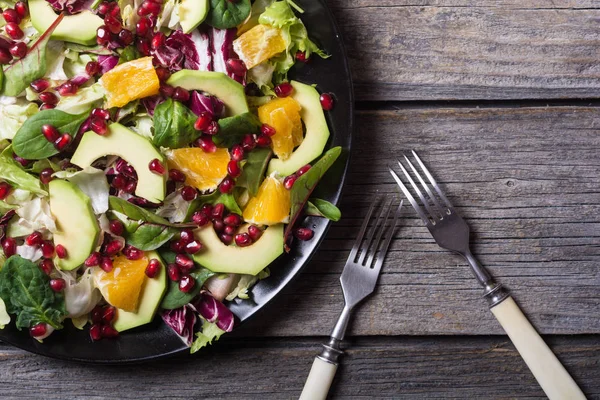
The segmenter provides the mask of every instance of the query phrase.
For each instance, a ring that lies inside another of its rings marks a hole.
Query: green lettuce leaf
[[[0,139],[7,139],[12,140],[19,129],[28,118],[38,112],[38,107],[35,103],[31,103],[23,100],[18,100],[13,98],[14,100],[14,104],[4,104],[0,101],[0,126]],[[4,99],[8,99],[5,96]]]
[[[4,327],[9,324],[11,319],[7,311],[6,312],[6,307],[4,302],[1,297],[0,300],[0,330],[5,328]]]
[[[196,339],[191,347],[191,352],[192,354],[196,352],[210,344],[218,339],[226,332],[217,327],[216,323],[211,323],[205,320],[204,321],[201,332],[196,333]]]
[[[0,179],[7,181],[16,187],[30,192],[44,196],[49,195],[41,186],[39,179],[25,172],[20,164],[15,161],[12,156],[13,154],[12,147],[7,147],[0,155]]]
[[[60,110],[73,115],[83,114],[93,108],[100,106],[103,101],[105,94],[103,87],[99,82],[91,86],[79,89],[75,95],[63,97],[56,107],[57,110]]]

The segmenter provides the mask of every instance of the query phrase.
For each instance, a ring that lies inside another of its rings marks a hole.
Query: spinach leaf
[[[14,186],[27,191],[44,196],[48,194],[41,186],[39,179],[25,172],[20,164],[15,161],[12,156],[13,154],[12,147],[8,146],[0,155],[0,179],[7,181]]]
[[[16,255],[9,258],[0,271],[0,296],[4,301],[8,312],[17,316],[16,325],[18,329],[28,328],[39,323],[46,323],[57,329],[63,328],[61,322],[67,314],[64,298],[61,293],[56,293],[51,289],[49,284],[50,278],[33,262]]]
[[[339,221],[341,217],[341,213],[338,207],[337,207],[328,201],[316,198],[314,198],[307,202],[306,209],[305,211],[306,215],[322,217],[326,218],[332,221]]]
[[[166,147],[174,149],[188,146],[191,142],[200,137],[201,133],[194,128],[194,124],[197,118],[189,109],[179,102],[170,98],[158,105],[155,110],[154,117],[155,134],[153,140],[154,145],[161,147]]]
[[[218,122],[219,126],[219,131],[213,140],[217,146],[229,148],[235,144],[240,143],[245,135],[258,133],[262,124],[258,118],[253,113],[246,113],[227,118],[220,119]]]
[[[250,0],[239,0],[235,1],[227,0],[210,0],[210,10],[207,17],[207,23],[212,26],[218,29],[227,29],[236,27],[245,21],[250,14],[251,8]]]
[[[5,85],[2,93],[7,96],[11,96],[15,97],[19,95],[28,87],[30,83],[37,79],[42,78],[46,73],[47,66],[46,53],[46,47],[52,33],[64,18],[64,14],[60,14],[57,18],[39,38],[28,51],[27,55],[11,65],[4,70],[5,80]]]
[[[246,164],[244,165],[242,174],[238,180],[238,185],[247,188],[249,192],[252,196],[256,196],[259,188],[264,178],[272,153],[271,149],[267,148],[260,149],[256,149],[249,153],[247,159]]]
[[[293,186],[291,192],[291,214],[290,222],[287,227],[285,233],[286,241],[295,223],[302,211],[311,194],[320,180],[341,154],[341,147],[335,147],[326,152],[317,163],[314,164],[312,168],[298,179]]]
[[[111,50],[106,47],[98,45],[92,46],[87,46],[79,44],[68,42],[64,42],[65,48],[72,50],[77,53],[88,53],[98,55],[105,55],[109,56],[115,54]]]
[[[81,125],[89,116],[88,111],[82,114],[76,115],[69,114],[59,110],[52,109],[50,110],[43,110],[27,119],[17,132],[13,140],[12,145],[15,153],[20,157],[31,160],[38,160],[50,157],[59,153],[54,144],[48,141],[42,133],[42,126],[46,124],[50,124],[59,130],[62,134],[66,133],[73,137],[77,134],[78,130]]]
[[[177,225],[171,223],[167,220],[145,209],[135,205],[121,198],[113,196],[110,196],[109,201],[109,208],[126,216],[130,219],[135,221],[148,222],[171,227],[176,227]]]
[[[141,57],[141,53],[138,50],[136,46],[131,45],[126,47],[125,47],[120,54],[118,64],[120,64],[131,61],[137,59]]]

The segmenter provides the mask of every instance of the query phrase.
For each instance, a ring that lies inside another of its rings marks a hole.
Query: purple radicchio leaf
[[[166,310],[162,312],[161,316],[163,320],[181,339],[189,348],[194,340],[194,329],[197,319],[193,308],[187,305],[174,310]]]
[[[235,322],[233,313],[222,303],[213,297],[207,292],[202,292],[192,305],[201,316],[209,322],[216,323],[218,328],[226,332],[232,332]]]
[[[191,95],[190,108],[192,112],[198,116],[204,112],[208,113],[214,118],[221,119],[224,115],[224,103],[216,97],[204,94],[197,91],[192,91]]]
[[[160,104],[165,101],[164,97],[160,96],[161,95],[157,95],[155,96],[147,97],[141,100],[142,105],[146,108],[147,111],[150,116],[154,116],[154,111],[156,107]]]
[[[167,45],[163,45],[156,49],[153,53],[153,55],[160,65],[167,68],[171,71],[178,71],[183,69],[184,56],[182,52],[178,50]]]
[[[237,59],[238,57],[233,49],[233,41],[235,41],[237,29],[233,28],[220,30],[220,29],[213,28],[209,31],[211,42],[211,51],[213,55],[213,71],[220,72],[227,74],[231,78],[245,85],[245,76],[236,75],[227,68],[227,60],[234,58]]]
[[[185,34],[181,31],[177,30],[170,35],[166,40],[165,45],[170,48],[179,51],[183,57],[183,69],[198,70],[200,66],[199,62],[200,60],[194,41],[192,39],[190,34]]]
[[[104,74],[114,68],[118,64],[119,58],[118,56],[113,55],[107,56],[101,55],[98,57],[98,61],[100,65],[101,69],[101,73]]]
[[[212,59],[211,44],[209,35],[197,29],[192,32],[191,39],[195,45],[196,51],[198,55],[198,70],[203,71],[213,71],[213,64]]]
[[[4,214],[4,215],[0,217],[0,241],[4,239],[6,231],[6,228],[11,218],[16,214],[16,210],[9,210],[9,211]]]
[[[89,10],[91,6],[94,2],[94,0],[46,0],[55,10],[60,11],[66,11],[67,14],[77,14],[85,10]]]
[[[89,81],[91,77],[89,75],[85,74],[81,74],[76,76],[70,80],[72,83],[79,87],[83,85]]]

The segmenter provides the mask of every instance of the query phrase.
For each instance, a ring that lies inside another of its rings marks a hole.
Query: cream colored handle
[[[500,323],[538,382],[550,400],[570,400],[587,399],[576,383],[524,315],[513,299],[510,297],[490,309]]]
[[[325,400],[328,394],[332,382],[337,370],[337,364],[327,362],[318,357],[316,357],[314,361],[310,372],[299,400]]]

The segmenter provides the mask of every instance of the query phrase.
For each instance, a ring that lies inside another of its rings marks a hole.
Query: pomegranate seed
[[[201,131],[205,131],[209,126],[213,119],[212,120],[212,115],[207,112],[201,112],[199,116],[194,125],[194,129]]]
[[[192,218],[193,222],[199,226],[204,226],[210,222],[209,218],[206,214],[199,212],[197,212],[193,214]]]
[[[62,96],[69,96],[74,95],[77,93],[78,89],[77,85],[76,85],[70,81],[68,81],[57,87],[57,92]]]
[[[151,259],[148,264],[145,271],[146,276],[150,278],[155,278],[158,274],[160,272],[161,266],[159,260],[155,259]]]
[[[124,247],[124,246],[121,241],[117,240],[112,240],[105,245],[103,253],[107,256],[113,256],[120,252]]]
[[[159,91],[163,96],[168,98],[173,97],[175,89],[175,88],[165,83],[162,83],[161,82]]]
[[[2,36],[0,36],[0,48],[8,49],[13,43],[13,41],[9,39]]]
[[[18,156],[17,155],[13,153],[12,157],[13,159],[24,167],[27,167],[30,163],[31,161]]]
[[[283,82],[275,87],[274,90],[277,96],[278,97],[282,98],[290,96],[293,92],[293,86],[288,82]]]
[[[194,240],[195,239],[194,236],[193,231],[189,229],[185,229],[180,232],[180,236],[179,239],[183,244],[187,244]]]
[[[202,248],[202,244],[200,242],[193,240],[195,241],[192,241],[185,246],[185,252],[189,254],[195,254],[199,252]]]
[[[325,111],[329,111],[333,109],[334,105],[334,101],[333,96],[329,93],[323,93],[320,97],[320,102],[322,106],[322,107]]]
[[[220,234],[219,237],[222,242],[227,245],[230,245],[233,241],[233,236],[222,233],[224,234]]]
[[[194,278],[188,275],[184,275],[179,282],[179,289],[181,292],[188,293],[193,289],[196,284],[196,282]]]
[[[161,162],[157,159],[153,159],[149,164],[149,170],[154,173],[158,175],[162,175],[166,172],[165,168]]]
[[[227,176],[220,184],[219,187],[219,191],[224,194],[227,194],[232,192],[235,186],[235,182],[232,177]]]
[[[234,178],[236,178],[240,176],[242,172],[238,162],[234,160],[232,160],[228,163],[227,167],[227,171],[230,176]]]
[[[41,129],[44,136],[49,142],[54,142],[60,138],[60,132],[53,126],[48,124],[44,124]]]
[[[213,206],[210,204],[204,204],[201,209],[200,212],[208,216],[209,216],[212,214]]]
[[[94,108],[91,112],[91,116],[103,119],[107,121],[110,120],[110,114],[109,110],[104,109],[100,108]]]
[[[296,54],[296,60],[300,62],[305,63],[309,62],[310,58],[308,58],[306,57],[306,53],[301,51],[298,51]]]
[[[102,339],[102,326],[99,324],[95,324],[90,327],[90,337],[92,340],[93,341],[98,341]]]
[[[19,58],[23,58],[27,53],[28,49],[26,44],[23,42],[18,42],[9,48],[9,52],[15,57]]]
[[[103,338],[115,338],[119,336],[119,334],[117,330],[116,330],[112,327],[108,325],[103,325],[101,329],[101,334]]]
[[[85,260],[84,265],[87,267],[92,267],[99,266],[102,260],[102,255],[98,252],[94,252]]]
[[[1,48],[0,46],[0,64],[8,64],[12,61],[13,57],[9,50],[6,48]]]
[[[20,1],[15,4],[14,8],[17,13],[21,19],[25,18],[27,16],[28,12],[28,8],[26,3],[22,1]]]
[[[183,252],[186,244],[185,242],[181,241],[177,240],[179,241],[172,241],[170,246],[172,251],[179,253]]]
[[[52,258],[54,255],[55,249],[53,244],[49,241],[44,241],[40,246],[42,253],[44,258]]]
[[[223,218],[223,222],[227,225],[236,227],[240,226],[243,221],[241,216],[240,215],[235,213],[232,213]]]
[[[237,234],[235,237],[235,242],[238,247],[246,247],[252,244],[252,240],[248,233],[243,233],[241,234]]]
[[[139,20],[136,24],[136,32],[138,36],[145,36],[149,33],[152,26],[152,24],[148,18],[147,17],[143,17],[139,19]]]
[[[97,9],[98,13],[98,14],[105,15],[109,13],[112,8],[114,3],[110,3],[106,1],[104,1],[100,3]]]
[[[242,146],[240,145],[234,145],[231,150],[231,154],[232,160],[237,161],[242,161],[244,157],[244,150]]]
[[[127,185],[124,187],[123,191],[124,191],[129,194],[133,194],[135,191],[137,186],[137,182],[133,181],[128,181]]]
[[[146,1],[142,3],[142,4],[138,9],[137,13],[141,16],[145,16],[149,15],[158,16],[160,13],[162,7],[161,4],[158,4],[151,1]]]
[[[113,5],[112,9],[110,10],[109,14],[114,17],[119,17],[120,15],[120,7],[116,4],[118,3],[112,3]]]
[[[298,178],[299,177],[295,174],[288,176],[283,181],[284,186],[287,190],[291,190],[293,186]]]
[[[181,191],[181,195],[184,200],[188,201],[192,201],[196,198],[197,194],[196,189],[190,186],[184,186]]]
[[[194,263],[192,259],[187,255],[183,254],[177,254],[176,258],[175,259],[175,264],[179,267],[181,271],[186,272],[187,272],[191,271],[194,267]]]
[[[213,229],[218,233],[222,233],[226,227],[222,220],[214,220],[212,221],[213,227]]]
[[[58,278],[60,279],[51,279],[49,284],[50,284],[51,289],[55,292],[61,292],[65,289],[66,285],[66,283],[64,279]]]
[[[124,226],[122,222],[118,220],[111,220],[109,224],[109,228],[111,233],[118,236],[122,236],[122,235],[124,231]]]
[[[100,45],[107,45],[111,39],[111,35],[107,27],[103,25],[97,29],[97,43]]]
[[[25,243],[30,246],[39,246],[43,242],[43,238],[41,233],[37,231],[35,231],[29,235],[25,240]]]
[[[54,264],[52,260],[50,259],[44,259],[40,262],[39,266],[42,271],[47,275],[50,275],[54,267]]]
[[[257,241],[262,235],[262,230],[255,225],[250,225],[248,228],[248,233],[250,237],[253,241]]]
[[[116,311],[115,307],[109,306],[108,306],[104,308],[102,315],[102,321],[107,324],[110,324],[114,319],[116,315]]]
[[[95,61],[91,61],[86,64],[85,70],[86,68],[86,73],[91,76],[95,76],[101,72],[101,67],[99,63]]]
[[[204,132],[205,133],[211,136],[217,135],[220,129],[217,121],[212,121]]]
[[[53,109],[57,107],[55,105],[47,104],[42,104],[39,109],[40,111]]]
[[[227,60],[226,65],[227,63],[227,69],[233,73],[235,75],[239,76],[243,76],[247,73],[247,68],[245,64],[242,60],[238,59],[234,59],[232,58]]]
[[[50,82],[47,80],[42,78],[36,80],[31,83],[30,82],[30,86],[34,92],[39,93],[43,92],[44,91],[50,87]]]
[[[31,336],[35,338],[35,337],[39,337],[44,336],[47,332],[47,327],[46,323],[38,323],[30,328],[29,331]]]
[[[114,17],[111,15],[107,15],[104,19],[104,23],[108,30],[113,34],[119,34],[122,28],[121,24],[118,19]]]
[[[166,36],[162,32],[158,32],[153,35],[151,42],[151,46],[153,50],[155,50],[160,47],[164,45],[166,40]]]
[[[101,262],[100,264],[100,268],[104,271],[108,273],[110,273],[113,269],[113,265],[112,260],[108,257],[103,257]]]
[[[57,104],[59,100],[55,93],[49,92],[45,92],[38,95],[39,99],[39,100],[43,102],[44,104],[55,105]]]
[[[213,220],[215,219],[222,220],[225,209],[225,208],[224,204],[220,203],[219,203],[215,205],[214,206],[211,212],[211,216]]]
[[[261,135],[260,134],[256,140],[256,143],[258,147],[262,147],[264,148],[268,147],[272,144],[272,140],[269,136],[262,134]]]
[[[156,69],[156,73],[159,79],[159,81],[163,82],[167,81],[170,77],[171,75],[170,71],[166,68],[162,67],[157,67]]]
[[[123,253],[128,260],[133,260],[131,261],[142,259],[140,258],[144,257],[144,252],[141,250],[132,246],[128,245],[123,251]]]
[[[309,164],[307,164],[299,169],[296,174],[297,174],[298,178],[299,177],[303,175],[310,170],[312,166]]]
[[[67,257],[68,255],[67,249],[63,246],[63,245],[59,244],[55,246],[55,250],[58,257],[58,258],[63,259]]]
[[[176,282],[180,281],[181,277],[181,273],[179,267],[175,264],[169,264],[168,267],[168,275],[170,280]]]
[[[118,35],[118,39],[121,45],[125,46],[129,46],[134,40],[134,36],[132,32],[130,30],[126,29],[122,29],[119,33]]]
[[[105,119],[99,117],[93,116],[90,120],[90,127],[92,131],[101,136],[102,136],[106,135],[108,131],[108,127],[107,123]]]
[[[208,153],[212,153],[216,152],[217,148],[217,147],[214,143],[212,137],[206,135],[201,137],[196,141],[197,146],[201,148],[204,152]]]
[[[313,238],[314,234],[314,230],[307,228],[299,228],[294,231],[294,234],[298,239],[303,241],[307,241]]]
[[[225,226],[223,230],[223,232],[224,234],[233,236],[236,232],[237,231],[237,227],[231,226]]]
[[[12,189],[12,187],[9,183],[5,182],[0,182],[0,200],[4,200],[7,198],[10,193]]]
[[[267,124],[263,124],[261,127],[261,133],[264,135],[271,137],[275,135],[276,133],[276,129],[271,126]]]
[[[176,87],[173,94],[173,99],[179,101],[183,103],[187,102],[190,98],[190,93],[186,90],[181,87]]]
[[[104,307],[100,306],[101,305],[96,305],[91,312],[91,317],[92,323],[97,324],[101,324],[102,322],[102,316],[104,312]]]
[[[170,179],[176,182],[184,182],[186,178],[182,171],[172,168],[174,169],[169,169],[169,179]]]
[[[136,47],[141,54],[145,56],[149,56],[151,52],[151,48],[149,40],[145,38],[138,38],[136,42]]]
[[[54,172],[55,171],[51,168],[46,168],[41,171],[39,176],[42,183],[47,185],[53,178],[52,176]]]
[[[16,11],[17,10],[11,9],[10,8],[5,10],[1,13],[4,19],[7,23],[14,23],[18,25],[21,21],[21,17],[19,15]]]
[[[248,152],[252,150],[256,147],[256,142],[252,134],[248,134],[246,135],[245,135],[242,141],[242,146],[244,151]]]
[[[126,178],[122,175],[117,175],[113,180],[111,183],[111,184],[114,188],[122,190],[123,189],[124,189],[128,182]]]
[[[122,159],[122,164],[123,166],[121,172],[126,176],[132,179],[137,179],[137,175],[134,168],[123,160]]]
[[[17,246],[16,241],[14,238],[6,237],[1,243],[4,254],[7,258],[12,256],[16,254],[16,248]]]
[[[54,142],[54,145],[56,149],[60,151],[64,150],[71,141],[71,136],[67,133],[65,133],[58,139]]]

